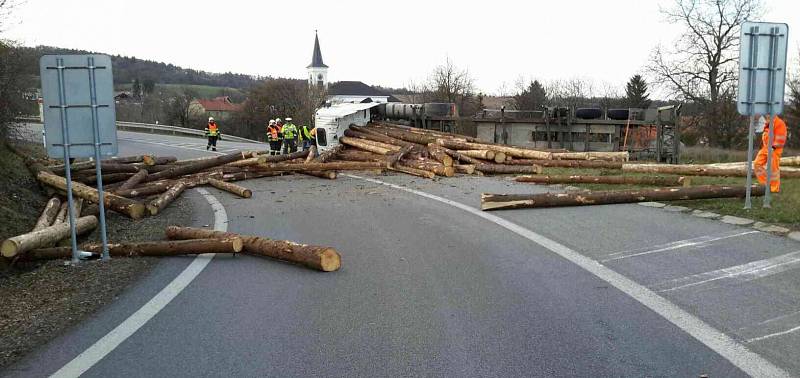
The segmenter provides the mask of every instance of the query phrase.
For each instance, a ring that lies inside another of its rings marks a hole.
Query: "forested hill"
[[[136,79],[142,82],[149,81],[162,84],[174,84],[201,85],[236,88],[248,88],[257,82],[257,78],[253,76],[228,72],[224,73],[213,73],[180,67],[170,64],[124,56],[111,55],[114,73],[115,84],[127,84]],[[68,49],[48,46],[39,46],[35,47],[20,47],[26,62],[25,67],[30,70],[28,74],[35,76],[39,75],[39,58],[46,54],[87,54],[92,52],[81,50]]]

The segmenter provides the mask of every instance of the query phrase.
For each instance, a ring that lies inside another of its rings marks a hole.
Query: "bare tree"
[[[192,100],[196,98],[196,94],[191,90],[183,86],[178,92],[166,99],[165,106],[165,113],[167,124],[178,126],[191,127],[192,115],[189,106]]]
[[[647,67],[653,82],[672,96],[680,100],[697,103],[703,111],[703,119],[701,127],[713,143],[725,147],[731,147],[739,137],[742,121],[731,114],[726,114],[732,109],[728,103],[735,97],[735,82],[737,78],[737,62],[741,26],[745,21],[760,16],[763,8],[760,0],[675,0],[673,7],[660,9],[667,22],[680,24],[684,27],[684,31],[675,43],[673,48],[655,47]]]
[[[796,64],[794,72],[792,72],[788,82],[789,98],[785,105],[784,115],[786,118],[789,135],[787,142],[787,146],[794,148],[800,147],[800,65]],[[800,56],[798,56],[797,62],[800,63]]]
[[[436,98],[440,101],[460,104],[466,97],[472,96],[474,91],[474,83],[472,78],[467,70],[458,68],[448,57],[445,64],[436,67],[429,80],[429,86],[433,91]]]

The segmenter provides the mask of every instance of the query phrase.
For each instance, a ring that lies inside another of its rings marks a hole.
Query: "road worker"
[[[274,119],[270,120],[267,129],[267,140],[270,146],[270,155],[279,155],[281,151],[281,132]]]
[[[208,139],[207,150],[212,149],[212,151],[217,151],[216,144],[217,146],[217,141],[221,139],[221,134],[218,126],[215,121],[213,117],[208,117],[208,123],[204,131]]]
[[[775,114],[774,119],[774,132],[772,145],[773,149],[771,160],[771,174],[769,186],[771,191],[775,193],[780,192],[780,172],[779,167],[784,145],[787,139],[787,128],[785,122]],[[762,134],[762,147],[758,152],[754,161],[754,172],[760,184],[766,185],[767,175],[767,159],[769,155],[769,119],[766,119],[763,133]]]
[[[292,118],[286,117],[286,123],[282,126],[283,140],[283,153],[291,153],[296,152],[297,148],[297,142],[299,135],[297,127],[292,123]]]
[[[315,136],[311,134],[311,132],[308,125],[303,125],[300,130],[300,136],[303,143],[302,147],[303,151],[308,149],[315,144]]]

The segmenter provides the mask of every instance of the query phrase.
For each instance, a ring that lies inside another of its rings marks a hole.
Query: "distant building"
[[[397,102],[401,101],[388,93],[375,88],[360,81],[343,81],[332,83],[328,83],[328,72],[329,66],[325,65],[322,58],[318,35],[315,31],[315,38],[311,64],[306,67],[308,72],[308,83],[311,88],[327,89],[327,100],[332,103],[365,103],[372,102],[376,103]]]
[[[373,102],[377,103],[398,102],[401,101],[388,93],[375,88],[360,81],[340,81],[330,85],[328,92],[328,100],[332,103],[352,103]]]
[[[242,107],[241,104],[232,103],[229,96],[223,96],[210,99],[193,99],[189,105],[189,115],[196,117],[214,117],[215,119],[224,120],[229,118],[235,112],[240,111]]]
[[[307,66],[308,74],[308,80],[309,86],[321,89],[328,89],[328,81],[327,76],[328,66],[324,64],[322,57],[318,36],[315,30],[315,40],[311,64]]]

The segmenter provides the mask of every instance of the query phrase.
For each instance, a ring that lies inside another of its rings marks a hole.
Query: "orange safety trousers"
[[[773,151],[771,161],[771,167],[770,188],[771,192],[775,193],[780,191],[780,161],[782,154],[783,148],[775,148]],[[759,183],[763,185],[766,185],[767,176],[766,171],[768,153],[768,148],[765,144],[758,152],[754,162],[754,172]]]

